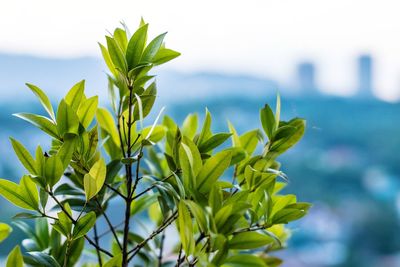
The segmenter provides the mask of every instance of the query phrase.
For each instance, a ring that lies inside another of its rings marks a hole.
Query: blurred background
[[[102,62],[96,41],[104,42],[104,35],[123,21],[133,30],[137,27],[141,16],[150,24],[150,35],[169,30],[166,40],[168,46],[183,53],[181,57],[156,71],[159,93],[154,113],[166,105],[166,113],[180,122],[188,112],[197,112],[203,117],[205,105],[213,113],[213,131],[227,130],[227,119],[231,120],[240,132],[259,127],[259,110],[265,102],[274,105],[277,91],[282,95],[282,113],[285,118],[296,116],[306,118],[308,126],[304,139],[295,148],[280,159],[291,182],[286,191],[296,193],[301,201],[314,203],[309,216],[292,225],[293,233],[288,250],[278,254],[285,259],[284,267],[359,266],[400,266],[400,124],[400,22],[398,1],[380,0],[322,0],[176,1],[114,1],[91,0],[83,1],[17,0],[0,2],[0,177],[18,180],[24,171],[13,154],[8,137],[14,136],[32,150],[39,144],[49,147],[47,138],[36,129],[10,115],[16,112],[42,112],[40,105],[30,91],[25,88],[24,82],[36,84],[48,93],[56,104],[72,85],[82,79],[86,79],[87,95],[99,94],[102,106],[107,106],[107,94],[106,67]],[[5,255],[24,236],[16,229],[11,236],[0,245],[0,257]],[[16,211],[4,199],[0,199],[0,222],[9,222]]]

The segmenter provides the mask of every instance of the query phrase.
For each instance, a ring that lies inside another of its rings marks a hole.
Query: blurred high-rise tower
[[[297,67],[297,77],[298,87],[299,89],[301,94],[315,94],[317,90],[317,88],[315,80],[315,67],[313,63],[309,62],[301,62]]]
[[[358,85],[358,95],[362,97],[373,97],[373,60],[371,56],[366,54],[358,57],[357,62]]]

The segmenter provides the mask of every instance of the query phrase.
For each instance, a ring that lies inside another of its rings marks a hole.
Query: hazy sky
[[[353,94],[356,87],[356,65],[355,58],[361,53],[371,53],[375,60],[375,77],[376,93],[380,98],[391,100],[400,99],[400,2],[396,0],[261,0],[236,1],[234,0],[166,1],[81,0],[58,1],[54,0],[16,0],[8,1],[0,0],[0,52],[32,54],[40,56],[59,57],[99,56],[97,41],[102,41],[107,29],[112,30],[123,19],[132,30],[136,27],[142,15],[150,25],[152,34],[169,31],[166,41],[168,46],[182,52],[182,56],[169,67],[180,71],[211,70],[233,73],[248,73],[263,77],[271,77],[281,82],[293,80],[297,63],[302,60],[313,61],[317,67],[317,82],[323,90],[344,95]]]

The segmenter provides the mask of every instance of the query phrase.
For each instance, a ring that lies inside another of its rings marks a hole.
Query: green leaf
[[[4,223],[0,223],[0,243],[7,238],[12,231],[12,229],[9,225]]]
[[[60,180],[64,172],[65,168],[63,163],[58,155],[54,155],[45,159],[45,165],[44,176],[47,183],[48,184],[52,187]]]
[[[9,254],[7,258],[6,267],[23,267],[24,261],[23,262],[23,257],[19,246],[17,244]]]
[[[219,133],[214,135],[204,142],[199,145],[199,150],[201,153],[205,153],[212,150],[217,147],[219,146],[227,140],[232,134],[230,133]]]
[[[124,30],[120,28],[116,28],[113,35],[114,39],[125,54],[126,48],[127,50],[127,45],[128,41],[127,40],[127,36],[125,30]]]
[[[264,130],[270,141],[276,128],[276,123],[279,124],[279,122],[276,122],[275,119],[274,115],[270,107],[266,104],[263,109],[260,110],[260,118],[262,126]]]
[[[247,132],[239,137],[240,143],[241,143],[241,147],[250,155],[254,152],[260,140],[259,138],[261,134],[262,133],[258,130],[255,130]]]
[[[79,107],[77,113],[80,122],[85,128],[89,127],[96,113],[97,108],[98,104],[98,96],[94,96],[83,101]]]
[[[66,133],[77,134],[78,134],[79,123],[79,119],[74,110],[66,103],[64,99],[60,102],[57,112],[57,127],[59,134],[63,137]]]
[[[31,90],[39,99],[41,103],[49,115],[54,121],[55,119],[55,115],[50,101],[46,94],[38,87],[32,84],[26,83],[26,84]]]
[[[232,249],[253,249],[261,247],[266,245],[274,243],[274,239],[267,235],[264,235],[260,233],[256,232],[243,232],[233,236],[233,237],[229,242],[229,248]]]
[[[72,227],[72,222],[68,215],[63,211],[61,211],[57,213],[57,215],[59,220],[55,221],[53,225],[52,225],[54,229],[58,231],[61,234],[69,238],[71,233]],[[64,210],[71,216],[72,216],[72,212],[69,204],[65,202],[64,206]]]
[[[38,210],[39,202],[38,191],[36,185],[29,176],[22,176],[21,180],[19,185],[10,181],[4,179],[0,179],[0,194],[9,201],[15,205],[22,208],[30,210]]]
[[[116,255],[112,258],[106,262],[105,263],[103,266],[104,267],[117,267],[122,265],[122,254],[120,253]]]
[[[65,98],[65,102],[76,112],[81,102],[84,92],[85,80],[82,80],[74,85],[67,94]]]
[[[186,255],[191,255],[194,250],[195,246],[195,244],[193,236],[193,226],[191,217],[189,212],[184,202],[185,201],[180,201],[178,207],[178,226],[180,238],[182,245],[183,250],[185,251]]]
[[[189,139],[193,139],[196,134],[198,126],[198,118],[197,114],[190,114],[185,118],[181,131],[183,136],[187,136]]]
[[[145,24],[136,31],[133,35],[129,41],[126,54],[126,61],[128,62],[129,70],[133,69],[135,67],[139,64],[147,38],[147,36],[148,24]]]
[[[274,216],[275,213],[281,210],[290,204],[296,203],[296,196],[292,194],[288,194],[290,195],[280,196],[274,196],[273,201],[273,207],[271,212],[271,216]]]
[[[196,177],[200,171],[202,167],[202,162],[201,157],[196,145],[188,138],[184,137],[179,150],[179,159],[183,175],[183,182],[185,189],[189,189],[195,186],[196,182]]]
[[[84,187],[86,198],[87,202],[88,201],[96,195],[97,188],[96,184],[96,180],[92,177],[91,178],[90,174],[85,174],[84,179]]]
[[[291,221],[297,220],[303,217],[307,214],[307,211],[302,209],[286,208],[279,211],[273,216],[272,221],[273,224],[285,224]]]
[[[42,252],[35,251],[33,252],[28,252],[28,257],[34,261],[36,265],[36,266],[47,267],[60,267],[60,266],[56,260],[51,256],[47,254]]]
[[[87,214],[79,219],[76,224],[73,230],[73,240],[75,240],[87,234],[87,233],[94,225],[96,221],[96,216],[94,211],[87,213]]]
[[[111,59],[116,68],[118,68],[121,72],[126,73],[127,71],[127,63],[123,54],[123,52],[119,46],[114,39],[108,36],[106,36],[107,42],[108,51]]]
[[[112,116],[108,110],[103,108],[99,108],[97,111],[97,120],[101,128],[107,132],[111,137],[113,142],[118,146],[120,145],[119,137],[118,133],[114,120]]]
[[[145,49],[142,56],[141,63],[152,63],[154,58],[160,49],[164,39],[167,33],[162,33],[164,34],[161,34],[152,40]]]
[[[43,116],[27,113],[17,113],[13,115],[28,122],[32,124],[46,133],[53,137],[57,139],[60,139],[57,128],[56,124],[51,120]]]
[[[103,159],[100,159],[93,165],[89,172],[89,173],[84,176],[84,187],[86,195],[86,199],[89,200],[98,194],[98,193],[101,189],[103,187],[106,176],[106,165]]]
[[[78,138],[74,135],[65,135],[64,138],[64,142],[63,144],[57,153],[57,155],[61,161],[63,165],[63,169],[65,170],[68,166],[72,158],[74,152],[78,143]]]
[[[36,163],[34,159],[29,152],[21,143],[16,140],[12,138],[10,138],[13,148],[18,158],[22,164],[28,171],[29,173],[33,174],[37,174],[36,165]]]
[[[162,48],[162,46],[154,57],[152,63],[153,61],[154,66],[163,64],[171,60],[172,60],[181,55],[179,52],[166,48]]]
[[[270,151],[279,153],[280,154],[284,152],[296,144],[302,137],[304,135],[306,124],[305,120],[297,118],[292,120],[287,123],[288,128],[294,129],[295,130],[290,130],[287,134],[283,135],[280,131],[284,126],[279,129],[274,137],[274,141],[270,149]],[[278,133],[280,133],[279,135],[278,137]]]
[[[200,171],[197,177],[197,186],[199,191],[203,193],[208,192],[212,186],[225,171],[229,166],[231,159],[231,151],[221,151],[207,160]]]
[[[106,47],[100,43],[98,43],[100,47],[102,54],[102,55],[107,66],[111,72],[114,76],[117,76],[118,74],[112,61],[109,53]]]
[[[212,135],[211,128],[211,115],[207,108],[206,110],[206,114],[202,129],[200,133],[199,137],[197,141],[197,144],[200,145],[208,139]]]
[[[188,207],[195,219],[202,233],[208,233],[208,223],[207,219],[205,215],[206,214],[202,207],[196,203],[190,200],[185,200],[185,203]]]
[[[226,259],[222,267],[267,267],[267,266],[263,261],[263,260],[258,257],[254,255],[246,254],[242,254],[238,255],[235,255],[230,257]]]

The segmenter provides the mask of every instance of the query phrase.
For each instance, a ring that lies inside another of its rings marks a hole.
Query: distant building
[[[297,77],[298,87],[300,91],[301,94],[314,94],[317,92],[317,88],[315,80],[315,67],[313,63],[309,62],[303,62],[298,65],[297,70]]]
[[[373,95],[373,60],[371,56],[369,55],[361,55],[360,57],[359,55],[357,62],[358,84],[358,95],[362,97],[372,97]]]

